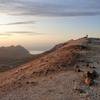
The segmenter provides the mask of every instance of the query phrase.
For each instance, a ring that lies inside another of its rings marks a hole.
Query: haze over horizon
[[[96,37],[100,38],[100,1],[98,0],[72,0],[0,0],[0,46],[19,45],[21,45],[28,49],[30,51],[44,51],[49,49],[55,45],[55,44],[69,40],[85,36],[85,35],[89,35],[91,37]]]

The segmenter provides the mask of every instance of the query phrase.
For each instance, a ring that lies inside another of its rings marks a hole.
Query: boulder
[[[87,79],[86,77],[84,81],[85,83],[85,84],[89,86],[93,84],[93,80],[91,78],[87,77]]]

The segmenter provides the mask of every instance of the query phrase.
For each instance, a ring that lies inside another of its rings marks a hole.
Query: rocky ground
[[[83,80],[83,74],[88,71],[92,72],[94,69],[100,76],[100,39],[90,38],[84,38],[74,41],[73,40],[69,43],[62,44],[58,46],[55,48],[53,49],[57,49],[56,51],[54,50],[48,54],[41,58],[41,57],[34,61],[22,66],[22,68],[17,68],[13,70],[0,74],[0,100],[100,100],[100,77],[93,79],[93,84],[90,86],[84,83]],[[82,45],[81,49],[75,47],[73,51],[73,49],[69,49],[76,45],[80,45],[78,44]],[[75,65],[79,66],[80,71],[75,71],[74,66],[77,66]],[[73,54],[70,54],[74,52],[75,53],[77,53],[81,56],[75,56],[75,58]],[[47,57],[50,61],[49,62],[45,61],[45,66],[44,63],[44,58],[46,61]],[[49,65],[53,65],[57,66],[53,69],[51,69],[55,66],[52,67]],[[48,71],[47,73],[43,73],[45,72],[44,70]],[[71,53],[68,52],[68,50],[71,50]],[[73,57],[75,61],[74,63],[73,61]],[[42,63],[40,63],[40,62],[42,58]],[[71,65],[69,61],[71,61],[72,64]],[[60,67],[59,71],[58,68],[58,67]],[[53,54],[58,53],[55,55]],[[62,61],[59,63],[57,62]],[[67,62],[67,63],[64,62],[68,61]],[[64,63],[64,65],[61,64]],[[42,67],[41,67],[42,65],[44,66]],[[49,68],[50,66],[50,69],[47,69]],[[53,55],[52,57],[50,56]],[[71,55],[70,57],[68,56]],[[68,60],[63,60],[66,59]],[[67,46],[67,50],[66,48]],[[59,47],[59,51],[58,49]],[[58,58],[59,56],[59,60]],[[54,60],[55,58],[55,62]],[[39,69],[38,67],[39,65]],[[41,68],[41,72],[40,70]],[[56,70],[57,68],[57,72]]]

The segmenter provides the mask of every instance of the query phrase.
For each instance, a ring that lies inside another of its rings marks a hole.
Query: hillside
[[[87,65],[88,64],[92,65],[90,66],[95,66],[95,69],[98,73],[99,75],[100,71],[100,53],[99,55],[100,47],[100,39],[92,38],[87,38],[85,37],[80,39],[75,40],[71,40],[65,43],[60,43],[62,44],[57,45],[52,49],[42,54],[32,61],[23,65],[22,65],[19,67],[6,72],[0,74],[0,100],[100,100],[100,79],[95,80],[97,83],[97,85],[90,87],[88,87],[84,84],[83,84],[77,85],[81,87],[81,85],[86,93],[80,94],[81,93],[76,93],[73,91],[75,80],[77,84],[79,82],[80,82],[82,74],[86,71],[88,70],[90,71],[94,69],[91,67],[88,68]],[[78,72],[75,72],[74,70],[74,66],[75,66],[78,65],[82,71]],[[88,96],[87,94],[88,92]]]
[[[19,45],[18,46],[14,46],[4,47],[0,47],[0,72],[8,70],[22,64],[28,62],[26,61],[31,61],[29,60],[33,57],[32,56],[29,52],[29,51],[25,49],[25,48]]]
[[[14,46],[4,47],[0,47],[0,58],[8,58],[6,57],[11,58],[17,58],[15,59],[20,58],[21,58],[29,56],[30,53],[27,51],[29,50],[27,50],[23,47],[19,45],[18,46]]]

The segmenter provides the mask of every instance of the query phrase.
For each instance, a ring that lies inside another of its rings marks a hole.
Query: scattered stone
[[[85,82],[86,85],[91,86],[93,84],[93,80],[91,78],[87,77],[84,82]]]
[[[95,69],[97,68],[93,66],[92,68]]]
[[[78,65],[77,64],[74,68],[74,71],[77,72],[81,72],[81,71]]]
[[[79,93],[87,93],[82,89],[74,89]]]
[[[93,66],[92,68],[91,66],[88,68],[95,69],[97,68]]]
[[[38,82],[31,81],[27,81],[26,84],[29,84],[34,86],[38,85]]]
[[[26,83],[27,84],[29,84],[28,80]]]
[[[89,86],[93,84],[94,83],[94,79],[98,77],[98,74],[94,69],[92,73],[89,71],[84,74],[83,75],[83,80],[85,84]]]
[[[91,80],[92,78],[92,74],[89,70],[86,75],[86,77],[90,78]]]
[[[93,69],[92,76],[93,80],[94,79],[98,77],[99,76],[97,72],[94,70]]]
[[[89,62],[88,64],[87,62],[86,67],[90,67]]]

